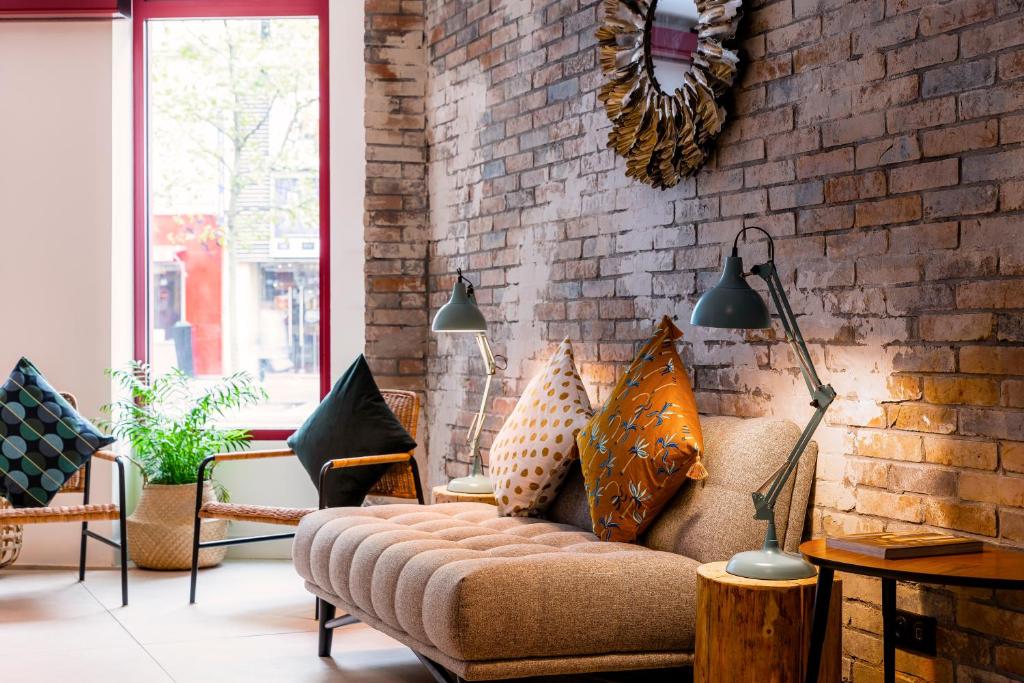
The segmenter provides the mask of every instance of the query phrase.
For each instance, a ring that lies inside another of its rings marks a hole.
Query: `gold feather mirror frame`
[[[596,32],[602,70],[607,78],[597,94],[612,124],[607,146],[626,159],[626,175],[661,189],[672,187],[698,170],[706,161],[712,144],[722,130],[727,114],[718,101],[731,87],[736,77],[739,59],[737,52],[723,45],[735,37],[742,12],[742,0],[697,0],[697,46],[681,86],[670,93],[664,92],[654,73],[650,39],[658,0],[603,0],[604,18]]]

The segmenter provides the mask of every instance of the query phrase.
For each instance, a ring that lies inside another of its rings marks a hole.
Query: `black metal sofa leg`
[[[336,612],[336,606],[324,600],[319,600],[319,623],[318,646],[318,655],[321,657],[330,657],[331,653],[333,638],[333,629],[328,627],[328,622],[334,619]]]
[[[81,529],[80,552],[79,577],[79,581],[84,581],[86,569],[87,555],[87,544],[88,538],[87,534],[88,528],[88,522],[82,522]]]

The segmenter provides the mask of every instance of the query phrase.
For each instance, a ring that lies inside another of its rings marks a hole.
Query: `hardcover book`
[[[843,550],[885,559],[904,559],[944,555],[981,552],[983,545],[981,541],[949,534],[928,532],[916,533],[863,533],[827,538],[826,547],[832,549]]]

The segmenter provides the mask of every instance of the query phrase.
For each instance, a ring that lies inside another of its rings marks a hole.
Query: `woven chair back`
[[[417,499],[417,489],[416,474],[411,464],[407,462],[393,464],[371,489],[368,495],[372,495],[408,499]],[[387,404],[412,438],[416,439],[419,411],[419,399],[417,393],[409,391],[383,389],[381,392]]]

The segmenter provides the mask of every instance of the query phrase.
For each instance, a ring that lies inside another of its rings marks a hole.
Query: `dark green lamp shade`
[[[746,281],[743,275],[743,267],[742,258],[734,256],[726,257],[724,268],[719,282],[699,299],[691,315],[691,324],[704,327],[743,329],[756,329],[767,328],[771,325],[769,312],[763,299]]]
[[[483,315],[477,306],[474,297],[468,292],[465,283],[460,279],[454,286],[450,299],[436,314],[432,324],[432,331],[437,332],[486,332],[486,322]]]

